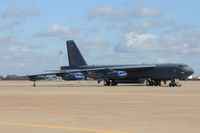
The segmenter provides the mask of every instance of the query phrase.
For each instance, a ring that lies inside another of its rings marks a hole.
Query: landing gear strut
[[[154,82],[154,86],[161,86],[161,80],[155,80]]]
[[[33,86],[34,87],[36,87],[36,81],[34,81]]]
[[[118,83],[114,80],[111,81],[111,86],[117,86]]]
[[[110,86],[110,81],[108,80],[104,80],[104,86]]]
[[[104,80],[104,86],[117,86],[118,83],[114,80],[109,81],[111,80]]]
[[[181,87],[181,85],[179,81],[179,79],[172,79],[170,83],[169,82],[169,87]]]

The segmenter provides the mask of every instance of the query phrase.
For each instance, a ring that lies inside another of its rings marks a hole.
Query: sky
[[[63,64],[68,65],[66,46],[66,40],[74,40],[82,53],[87,63],[91,65],[122,64],[137,64],[144,63],[148,64],[157,63],[183,63],[187,64],[193,68],[195,72],[195,76],[200,75],[200,19],[199,15],[200,9],[200,1],[194,0],[183,0],[179,1],[169,0],[166,1],[160,0],[90,0],[40,0],[0,0],[0,75],[16,74],[18,75],[37,74],[42,73],[46,70],[58,70],[60,66],[59,50],[63,50]]]

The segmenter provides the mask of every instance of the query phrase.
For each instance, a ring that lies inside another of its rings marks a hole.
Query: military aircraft
[[[68,40],[66,43],[67,47],[69,66],[62,66],[61,65],[60,70],[55,70],[51,71],[51,73],[32,75],[28,76],[31,81],[34,81],[34,87],[35,85],[35,81],[39,80],[44,79],[44,76],[50,75],[54,75],[62,77],[63,80],[78,80],[87,79],[88,77],[94,79],[99,83],[102,81],[104,82],[104,86],[115,86],[119,83],[134,83],[146,81],[146,85],[149,86],[156,86],[161,85],[161,81],[164,81],[166,83],[167,80],[170,80],[169,86],[178,87],[182,86],[181,85],[178,80],[183,80],[188,79],[186,78],[194,73],[194,72],[192,68],[185,64],[140,64],[118,65],[87,65],[87,64],[81,53],[73,40]]]

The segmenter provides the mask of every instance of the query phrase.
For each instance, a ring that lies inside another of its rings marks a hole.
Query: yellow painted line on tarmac
[[[82,132],[95,133],[130,133],[128,132],[115,131],[107,130],[100,130],[96,129],[82,128],[69,127],[63,126],[50,125],[38,124],[22,123],[6,122],[0,122],[0,125],[14,126],[27,127],[31,127],[42,128],[57,129],[65,130],[78,131]]]

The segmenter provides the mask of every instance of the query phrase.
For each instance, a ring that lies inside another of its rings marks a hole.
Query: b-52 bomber
[[[102,81],[104,82],[104,86],[115,86],[119,84],[117,83],[136,83],[140,82],[145,81],[147,86],[156,86],[161,85],[161,81],[164,81],[166,83],[167,80],[170,80],[169,86],[172,87],[180,87],[181,85],[178,80],[183,80],[188,79],[186,78],[194,73],[194,72],[192,68],[185,64],[141,64],[119,65],[88,65],[73,40],[68,40],[67,42],[66,40],[67,50],[68,56],[69,66],[62,66],[61,65],[60,70],[56,70],[52,71],[49,73],[33,75],[28,76],[28,78],[32,81],[34,81],[34,85],[32,86],[36,86],[35,81],[39,80],[44,79],[45,76],[50,75],[55,75],[60,77],[64,80],[80,80],[84,79],[91,78],[95,80],[99,83]]]

